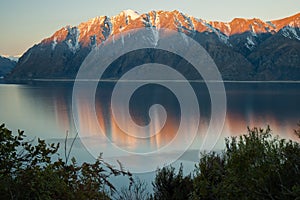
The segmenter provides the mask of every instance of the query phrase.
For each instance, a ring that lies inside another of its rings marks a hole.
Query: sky
[[[21,55],[27,50],[35,44],[39,43],[43,39],[49,37],[57,30],[67,25],[76,25],[89,19],[94,17],[103,15],[112,16],[116,15],[123,10],[130,9],[143,13],[153,10],[178,10],[186,14],[203,19],[217,21],[230,21],[234,18],[238,17],[249,18],[259,18],[266,21],[269,20],[278,19],[293,15],[300,12],[300,0],[205,0],[112,0],[56,0],[0,0],[0,30],[1,34],[0,41],[0,55]]]

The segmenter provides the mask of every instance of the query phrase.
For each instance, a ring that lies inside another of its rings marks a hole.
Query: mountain
[[[166,28],[187,34],[198,42],[204,47],[214,60],[220,71],[224,80],[300,80],[300,13],[293,16],[278,20],[268,21],[263,21],[259,19],[249,19],[237,18],[229,22],[208,21],[190,16],[177,11],[152,11],[147,13],[141,14],[131,10],[126,10],[113,17],[103,16],[97,17],[82,23],[77,26],[67,26],[57,31],[50,37],[43,40],[38,44],[35,45],[22,55],[16,67],[7,79],[13,80],[47,78],[75,78],[77,72],[81,64],[91,50],[109,38],[113,37],[117,34],[131,29],[147,27]],[[117,73],[110,76],[117,76]]]
[[[12,69],[16,66],[16,62],[4,57],[0,56],[0,78],[2,78],[12,71]]]
[[[21,56],[22,55],[2,55],[2,57],[10,59],[11,61],[18,62],[18,61]]]

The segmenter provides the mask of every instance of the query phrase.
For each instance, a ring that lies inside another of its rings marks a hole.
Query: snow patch
[[[129,10],[124,10],[123,13],[124,13],[126,17],[130,17],[132,21],[133,20],[134,20],[140,17],[140,14],[138,12],[128,9]]]
[[[185,22],[190,26],[188,27],[191,31],[195,31],[194,25],[190,17],[185,15],[182,13],[180,13],[183,17],[185,20]]]
[[[90,44],[92,48],[95,48],[97,45],[97,36],[96,35],[92,35],[91,37],[90,35]]]
[[[80,32],[78,28],[76,27],[72,27],[68,26],[67,28],[68,32],[68,34],[67,38],[66,43],[68,46],[71,52],[72,51],[73,53],[77,53],[75,52],[80,48],[79,39]]]
[[[113,29],[113,25],[109,17],[107,17],[104,22],[105,34],[103,33],[106,39],[107,38],[108,38],[110,34],[112,34]]]
[[[122,32],[121,35],[121,39],[123,47],[125,42],[124,41],[124,36]]]
[[[89,32],[94,25],[99,19],[101,17],[98,16],[94,18],[88,22],[87,30],[85,30],[85,32]]]
[[[196,22],[202,23],[203,21],[203,20],[198,18],[194,18]]]
[[[11,60],[12,61],[18,62],[19,58],[23,55],[0,55],[0,56]]]
[[[257,34],[254,27],[252,26],[254,25],[250,25],[251,31],[251,33],[253,37],[257,37]]]
[[[221,41],[226,44],[229,45],[231,45],[228,40],[229,38],[228,36],[223,33],[219,30],[215,28],[210,24],[203,20],[202,19],[202,24],[204,24],[204,25],[218,36],[220,40]]]
[[[224,34],[228,36],[230,36],[231,32],[231,27],[229,23],[224,23],[224,25],[225,25],[227,29],[226,29]]]
[[[156,14],[156,11],[155,14],[155,19],[154,23],[157,28],[159,29],[161,27],[160,24],[160,20],[159,15]]]
[[[55,48],[57,44],[57,37],[54,37],[54,38],[51,44],[52,51],[56,49]]]
[[[245,45],[249,50],[253,50],[255,48],[255,44],[253,40],[251,40],[253,39],[248,36],[247,39],[247,43],[246,41]]]
[[[287,26],[283,28],[282,31],[282,35],[287,38],[292,39],[294,38],[300,41],[300,37],[299,37],[295,28],[290,26]]]
[[[253,38],[247,37],[247,43],[250,45],[255,45],[255,44],[252,39]]]
[[[143,18],[143,24],[144,22],[145,27],[152,27],[150,16],[147,12],[146,17],[147,18]]]
[[[275,29],[276,29],[276,25],[274,25],[271,21],[267,21],[266,23]]]
[[[178,17],[178,15],[177,13],[174,17],[174,24],[177,28],[179,32],[186,32],[193,33],[195,32],[195,28],[193,23],[190,17],[187,16],[182,13],[178,13],[184,18],[184,22],[188,25],[186,26],[184,26],[181,22],[177,17]]]
[[[153,34],[153,43],[155,47],[157,46],[159,39],[159,31],[155,28],[151,28],[151,30]]]

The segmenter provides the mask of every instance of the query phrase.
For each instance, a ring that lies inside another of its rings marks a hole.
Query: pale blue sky
[[[151,10],[179,10],[187,14],[207,20],[230,21],[236,17],[252,18],[256,17],[265,20],[269,20],[281,18],[295,14],[300,12],[300,0],[254,0],[250,1],[240,0],[146,0],[105,0],[45,0],[0,0],[0,25],[1,29],[0,46],[0,54],[5,55],[16,55],[21,54],[29,48],[43,39],[50,36],[57,30],[67,25],[76,25],[93,17],[104,15],[113,16],[126,9],[130,9],[135,10],[141,13],[147,12]]]

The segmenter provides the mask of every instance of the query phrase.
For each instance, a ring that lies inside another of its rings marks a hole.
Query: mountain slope
[[[259,19],[246,19],[238,18],[234,19],[230,22],[211,22],[186,15],[178,11],[152,11],[147,13],[141,14],[131,10],[126,10],[117,15],[112,17],[104,16],[97,17],[73,27],[69,26],[63,28],[54,33],[51,37],[45,39],[38,44],[29,49],[20,59],[12,74],[6,78],[11,79],[61,78],[75,78],[78,69],[85,58],[93,48],[97,46],[110,37],[113,37],[119,33],[132,29],[145,27],[166,28],[185,33],[200,43],[208,52],[216,63],[222,75],[225,80],[300,80],[300,55],[299,51],[300,39],[300,13],[284,19],[265,22]]]
[[[0,56],[0,77],[4,77],[6,75],[10,72],[11,72],[14,67],[16,66],[16,62],[4,57]]]

